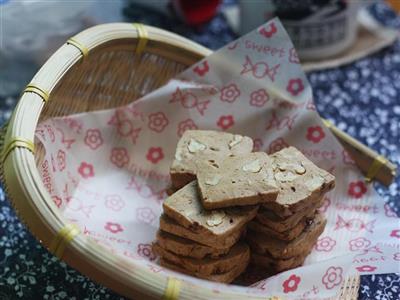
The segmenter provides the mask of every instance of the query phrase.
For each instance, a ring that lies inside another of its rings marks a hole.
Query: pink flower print
[[[318,251],[328,252],[332,250],[336,244],[336,241],[330,237],[326,236],[328,237],[319,238],[315,246],[315,250]]]
[[[130,159],[128,153],[127,149],[122,147],[114,147],[111,152],[110,159],[110,160],[113,164],[119,168],[121,168],[128,164]]]
[[[115,234],[121,232],[125,231],[124,230],[123,228],[119,223],[107,222],[104,227],[106,230],[110,232]]]
[[[343,279],[343,269],[340,267],[336,267],[332,266],[328,268],[325,274],[322,279],[322,283],[325,285],[326,289],[331,289],[341,284]]]
[[[157,113],[153,113],[148,116],[148,128],[152,130],[159,133],[162,132],[169,123],[169,122],[166,116],[163,112],[155,112]]]
[[[362,250],[370,246],[371,245],[371,241],[363,237],[358,237],[360,238],[356,238],[349,241],[349,249],[352,251],[357,251]]]
[[[192,70],[200,76],[203,77],[209,70],[209,66],[207,61],[203,61],[202,63],[197,65],[197,66]]]
[[[197,126],[192,119],[187,119],[183,121],[182,121],[178,124],[178,128],[177,133],[180,138],[186,130],[194,130],[199,128]]]
[[[221,128],[222,130],[226,130],[233,126],[235,122],[234,121],[234,117],[231,115],[227,115],[225,116],[221,116],[218,121],[217,124],[217,126]]]
[[[94,150],[100,147],[103,143],[103,139],[101,133],[99,129],[88,129],[86,132],[86,137],[85,135],[84,141],[87,146],[93,150]]]
[[[232,103],[233,102],[239,97],[241,93],[239,87],[238,89],[237,85],[232,83],[226,86],[225,86],[221,89],[220,100],[226,102]]]
[[[148,259],[151,261],[155,260],[156,259],[156,255],[152,250],[152,248],[150,244],[146,244],[140,243],[139,245],[138,243],[137,254],[140,256]]]
[[[287,293],[296,291],[301,280],[301,278],[300,277],[293,274],[288,278],[288,279],[284,281],[282,285],[284,294],[285,293]]]
[[[56,196],[52,196],[52,199],[55,204],[58,208],[60,208],[62,204],[62,199],[60,197]]]
[[[258,30],[260,34],[267,38],[271,38],[277,31],[277,30],[276,26],[274,22],[270,22],[266,27],[264,26]]]
[[[286,89],[290,93],[294,96],[296,96],[301,92],[304,90],[304,86],[302,80],[299,78],[295,78],[297,79],[290,79]]]
[[[269,100],[269,96],[265,89],[259,89],[255,91],[253,91],[250,95],[250,105],[252,106],[259,107],[263,107],[268,100]]]
[[[397,214],[393,211],[389,204],[390,203],[385,203],[384,206],[385,215],[388,217],[390,217],[397,218]]]
[[[263,143],[261,139],[260,138],[257,138],[253,139],[253,151],[256,152],[261,151],[262,147],[263,147]]]
[[[94,170],[93,165],[85,162],[82,162],[79,167],[78,169],[78,173],[85,179],[87,179],[94,176]]]
[[[65,169],[66,165],[66,153],[62,150],[58,150],[57,155],[57,160],[59,171],[63,171]]]
[[[390,237],[394,237],[395,238],[400,239],[400,229],[395,229],[391,231],[390,236]]]
[[[154,212],[148,207],[141,207],[136,210],[136,215],[137,219],[145,223],[150,224],[156,219],[156,216]]]
[[[400,261],[400,252],[398,252],[393,255],[393,259],[397,261]]]
[[[273,141],[272,141],[270,145],[269,144],[268,154],[272,154],[281,150],[285,148],[289,147],[289,143],[288,145],[283,138],[278,138]]]
[[[155,164],[157,163],[164,158],[164,156],[163,151],[161,147],[150,147],[148,151],[146,157],[147,160],[152,163]]]
[[[364,265],[362,266],[356,267],[356,269],[360,272],[372,272],[376,270],[377,268],[378,267],[368,265]]]
[[[306,139],[314,143],[319,143],[325,136],[325,134],[323,130],[320,126],[312,126],[308,128],[307,131]]]
[[[351,197],[359,199],[360,198],[367,192],[367,188],[363,181],[354,181],[349,184],[348,193]]]
[[[115,194],[113,195],[109,195],[105,196],[105,201],[104,203],[106,207],[114,211],[120,211],[125,206],[125,202],[123,200],[120,195],[115,195]]]

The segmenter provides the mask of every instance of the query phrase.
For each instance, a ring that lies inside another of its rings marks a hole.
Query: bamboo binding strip
[[[84,31],[75,36],[54,53],[33,78],[32,82],[23,93],[8,126],[3,154],[8,152],[1,168],[9,196],[22,219],[26,222],[31,232],[56,255],[87,276],[127,297],[137,299],[194,299],[198,300],[219,299],[267,299],[259,294],[249,294],[230,291],[213,294],[211,288],[155,273],[138,264],[129,269],[131,262],[111,253],[105,253],[103,249],[92,242],[76,228],[70,225],[53,202],[39,175],[38,167],[43,159],[43,153],[39,146],[34,150],[33,140],[38,121],[53,117],[123,105],[162,85],[170,78],[205,56],[210,55],[211,51],[191,41],[177,35],[150,26],[117,23],[97,26]],[[114,77],[109,80],[104,80],[111,71]],[[28,151],[12,151],[17,148],[27,148]],[[108,100],[110,95],[115,95],[112,102]],[[78,63],[83,56],[85,63]]]
[[[16,148],[23,148],[28,150],[32,153],[34,154],[35,150],[35,146],[33,142],[25,138],[21,137],[15,137],[15,136],[8,139],[7,142],[4,147],[4,151],[2,154],[2,162],[4,162],[7,158],[10,153]]]
[[[30,92],[33,93],[37,94],[38,96],[42,98],[45,103],[49,100],[49,96],[50,96],[48,92],[47,91],[32,83],[31,83],[27,85],[23,92],[24,93]]]
[[[80,230],[76,225],[72,224],[68,224],[60,230],[56,235],[53,240],[50,244],[49,251],[54,254],[54,255],[60,259],[63,257],[64,251],[68,244],[79,234],[80,234]]]
[[[74,38],[70,38],[67,42],[67,44],[71,45],[75,47],[82,53],[83,59],[84,59],[88,56],[89,52],[89,49],[81,43]]]

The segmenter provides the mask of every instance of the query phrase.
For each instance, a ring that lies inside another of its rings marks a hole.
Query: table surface
[[[400,41],[396,41],[393,45],[374,54],[343,67],[310,73],[308,78],[312,86],[317,107],[321,115],[330,120],[340,128],[388,158],[399,167],[400,163],[399,143],[400,134]],[[0,299],[125,299],[108,289],[97,284],[59,260],[42,247],[19,220],[12,208],[1,186],[0,187]],[[164,28],[185,36],[213,49],[217,49],[237,37],[229,27],[222,14],[218,14],[210,23],[200,29],[191,29],[175,20],[169,19],[153,12],[140,10],[132,5],[124,10],[127,19]],[[361,284],[359,292],[359,299],[399,300],[400,291],[400,274],[386,274],[382,275],[361,276]],[[375,183],[376,190],[400,217],[400,180],[398,176],[388,189]],[[396,15],[381,2],[371,7],[372,14],[387,26],[400,28],[400,17]],[[0,98],[0,124],[6,121],[17,101],[16,96],[11,95],[6,98]]]

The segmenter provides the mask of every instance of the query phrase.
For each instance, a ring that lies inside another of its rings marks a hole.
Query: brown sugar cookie
[[[213,240],[223,239],[237,231],[241,231],[248,222],[255,217],[259,206],[234,207],[216,210],[204,210],[201,203],[197,187],[197,182],[193,181],[166,199],[163,204],[164,213],[179,224],[199,236],[209,237],[213,237]],[[208,244],[203,241],[195,240],[201,243],[213,246],[213,244]]]
[[[284,259],[280,259],[274,258],[267,254],[258,254],[253,252],[251,255],[250,263],[255,266],[262,267],[269,270],[273,270],[275,272],[280,272],[295,268],[301,266],[310,252],[303,253],[297,256],[292,257]]]
[[[172,183],[175,188],[179,188],[196,179],[197,167],[197,162],[205,160],[213,160],[217,162],[228,156],[249,153],[253,150],[253,142],[251,138],[244,136],[222,132],[207,130],[187,130],[178,142],[174,159],[170,171]]]
[[[269,156],[273,159],[274,171],[274,177],[280,190],[277,199],[273,201],[265,203],[264,207],[273,211],[279,216],[284,217],[294,214],[305,208],[310,206],[313,201],[316,202],[326,193],[334,188],[335,184],[335,177],[328,172],[318,167],[303,155],[300,151],[293,147],[289,147],[281,150]]]
[[[210,232],[195,232],[187,228],[182,226],[164,214],[160,218],[160,228],[161,230],[184,238],[189,239],[208,246],[219,249],[221,251],[231,247],[238,241],[245,231],[245,226],[244,226],[228,234],[216,235]]]
[[[161,257],[160,260],[160,265],[169,269],[185,274],[212,281],[223,283],[230,283],[242,273],[246,268],[248,264],[249,260],[236,265],[230,271],[223,273],[217,273],[209,275],[205,275],[200,273],[194,272],[189,271],[182,267],[166,259]]]
[[[205,209],[211,209],[259,204],[275,200],[278,194],[278,188],[274,178],[274,174],[272,168],[272,160],[265,152],[252,152],[254,153],[243,154],[226,158],[219,162],[212,160],[203,161],[197,172],[197,179],[203,205]]]
[[[285,241],[290,241],[294,239],[300,235],[303,231],[307,224],[307,223],[310,219],[312,220],[313,215],[312,213],[311,218],[303,217],[303,219],[297,223],[294,227],[289,229],[289,230],[281,232],[277,232],[272,229],[269,227],[261,223],[256,220],[252,220],[248,225],[248,228],[253,231],[256,232],[262,233],[271,237]]]
[[[249,246],[241,241],[233,246],[227,254],[222,256],[218,258],[211,258],[207,257],[202,259],[198,259],[177,255],[163,248],[157,243],[153,243],[153,249],[158,255],[167,260],[191,272],[206,275],[221,273],[225,273],[233,269],[237,265],[245,263],[249,261],[250,253]]]
[[[271,229],[277,232],[284,232],[289,230],[294,227],[305,217],[312,217],[314,214],[316,209],[322,205],[325,197],[320,197],[317,201],[313,201],[312,205],[303,209],[297,213],[287,217],[281,217],[277,215],[274,211],[267,209],[262,205],[259,210],[255,219],[260,223],[266,225]]]
[[[244,286],[249,286],[254,284],[258,282],[259,281],[272,276],[278,273],[271,268],[267,268],[260,266],[256,266],[255,264],[251,264],[251,257],[250,259],[250,263],[244,272],[239,275],[232,284]]]
[[[159,230],[156,237],[158,245],[166,250],[178,255],[195,258],[197,259],[201,259],[207,256],[209,257],[216,258],[229,252],[230,248],[229,247],[221,249],[216,248],[201,244],[191,240],[184,238]]]
[[[246,239],[252,251],[261,254],[268,254],[275,258],[279,258],[282,259],[297,256],[311,250],[318,238],[324,230],[326,224],[326,220],[322,214],[317,212],[311,224],[307,225],[303,232],[295,239],[291,241],[284,241],[270,237],[261,233],[248,230],[246,237]]]

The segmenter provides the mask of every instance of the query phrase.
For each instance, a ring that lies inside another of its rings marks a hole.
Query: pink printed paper
[[[43,181],[54,202],[69,221],[78,225],[84,234],[112,251],[155,272],[168,274],[172,272],[157,265],[157,258],[151,249],[162,210],[161,205],[166,196],[165,190],[169,182],[169,167],[173,159],[177,141],[186,129],[212,129],[247,135],[254,139],[256,151],[274,152],[290,145],[295,146],[319,166],[336,175],[336,189],[326,197],[322,210],[327,216],[328,224],[303,267],[288,271],[259,282],[250,287],[229,286],[205,281],[187,276],[173,273],[187,282],[211,287],[216,293],[226,290],[257,295],[283,296],[287,299],[320,299],[335,295],[346,277],[357,272],[361,274],[388,273],[398,271],[400,260],[400,235],[399,220],[370,185],[365,184],[363,177],[352,160],[321,120],[314,107],[311,88],[302,70],[295,50],[279,20],[275,19],[224,47],[180,74],[163,87],[124,107],[51,119],[38,125],[36,137],[45,146],[46,156],[40,168]]]

